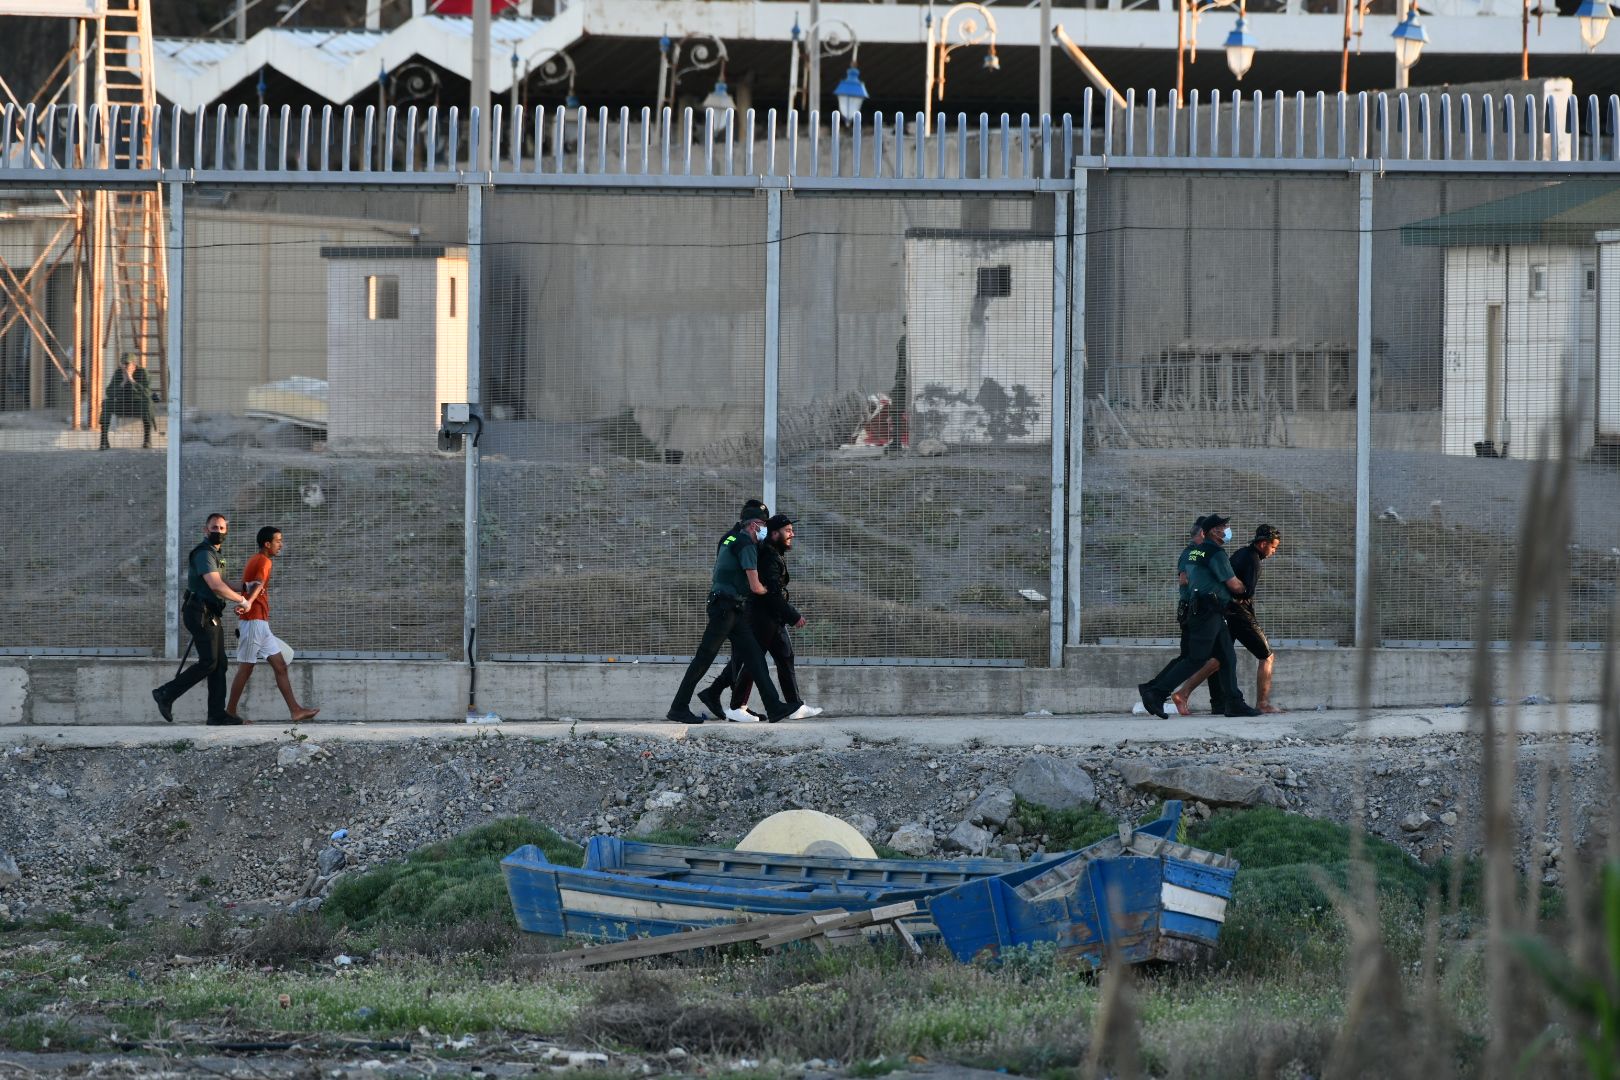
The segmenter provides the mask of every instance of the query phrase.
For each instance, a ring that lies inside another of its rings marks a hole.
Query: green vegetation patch
[[[327,919],[357,929],[434,926],[495,920],[513,924],[500,865],[500,859],[524,844],[536,844],[553,863],[580,867],[584,851],[548,828],[522,818],[501,819],[455,838],[414,851],[404,862],[379,867],[362,874],[345,876],[334,886],[322,910]]]

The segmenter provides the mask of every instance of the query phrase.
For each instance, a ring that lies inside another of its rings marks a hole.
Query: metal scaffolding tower
[[[36,223],[33,243],[0,243],[0,340],[20,326],[27,335],[28,409],[45,409],[52,398],[45,385],[52,368],[69,390],[71,427],[98,427],[109,359],[133,352],[161,394],[167,395],[166,311],[168,295],[162,187],[155,184],[119,189],[57,190],[49,200],[18,202],[0,212],[0,221]],[[0,0],[0,27],[8,16],[51,15],[73,21],[69,48],[37,94],[23,102],[0,77],[6,120],[13,128],[8,144],[38,167],[112,166],[136,170],[156,168],[157,135],[149,121],[156,101],[149,0]],[[65,272],[73,294],[70,314],[54,318],[49,296],[50,281]]]

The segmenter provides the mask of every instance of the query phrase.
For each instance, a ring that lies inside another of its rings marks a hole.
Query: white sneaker
[[[785,717],[786,720],[797,720],[810,718],[821,714],[822,709],[806,705],[802,705],[797,709]]]
[[[759,723],[761,718],[744,708],[724,708],[723,711],[727,719],[732,722],[745,723]]]
[[[1131,711],[1133,715],[1148,715],[1146,707],[1141,701],[1138,701],[1133,704]]]

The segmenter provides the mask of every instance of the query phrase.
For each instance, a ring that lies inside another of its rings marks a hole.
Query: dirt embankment
[[[0,917],[55,910],[168,916],[218,902],[281,908],[320,890],[320,855],[340,828],[347,873],[365,868],[498,817],[527,816],[577,840],[598,832],[627,833],[657,806],[663,826],[688,826],[714,844],[732,843],[760,819],[786,807],[814,808],[856,822],[881,843],[906,824],[926,827],[941,852],[979,794],[1010,779],[1032,755],[1057,755],[1085,769],[1103,811],[1127,819],[1141,817],[1160,794],[1127,785],[1123,775],[1175,765],[1233,770],[1263,780],[1290,810],[1342,822],[1351,821],[1358,784],[1364,783],[1370,828],[1425,859],[1474,850],[1479,842],[1478,739],[1459,735],[1353,744],[1290,739],[1275,743],[1196,742],[1080,749],[961,747],[951,750],[892,743],[793,751],[701,737],[675,742],[628,736],[534,740],[495,735],[451,742],[322,743],[319,729],[310,740],[202,750],[183,740],[164,746],[97,750],[14,747],[0,755],[0,854],[14,858],[21,879],[0,885]],[[1522,840],[1521,866],[1557,880],[1561,743],[1527,738],[1520,760],[1520,821],[1532,821],[1538,762],[1551,766],[1553,796],[1545,837]],[[1606,801],[1596,737],[1575,736],[1568,747],[1577,840],[1599,828]],[[1044,837],[1000,832],[989,843],[1035,851]]]

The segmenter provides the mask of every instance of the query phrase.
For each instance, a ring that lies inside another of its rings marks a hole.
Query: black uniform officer
[[[791,603],[787,587],[790,576],[785,556],[792,546],[794,521],[785,514],[778,514],[767,519],[767,540],[757,548],[757,568],[759,580],[765,586],[766,594],[751,596],[748,602],[749,622],[761,647],[774,661],[782,696],[796,711],[804,706],[796,679],[794,653],[789,629],[804,626],[806,619]],[[731,708],[735,712],[746,707],[753,681],[751,676],[743,667],[739,656],[733,655],[725,668],[709,687],[696,696],[718,718],[726,717],[721,705],[723,691],[731,688]],[[820,709],[807,710],[819,714]]]
[[[220,549],[229,529],[225,515],[212,514],[207,518],[205,538],[187,556],[188,578],[181,609],[182,621],[197,647],[198,661],[167,683],[153,690],[152,695],[162,716],[172,723],[172,704],[197,683],[206,679],[208,683],[207,725],[241,725],[241,719],[226,711],[227,665],[222,618],[226,602],[242,605],[247,601],[223,579],[228,567]]]
[[[1223,545],[1230,536],[1227,517],[1212,514],[1204,519],[1205,541],[1188,553],[1189,603],[1185,651],[1148,682],[1138,686],[1141,699],[1148,711],[1161,719],[1167,717],[1162,704],[1180,684],[1213,656],[1220,665],[1213,678],[1218,681],[1219,697],[1226,716],[1256,716],[1260,712],[1245,702],[1235,679],[1235,651],[1224,613],[1235,591],[1241,595],[1243,587],[1234,574]]]
[[[759,688],[771,723],[790,717],[797,709],[783,702],[770,678],[763,655],[746,614],[747,597],[766,592],[758,577],[757,545],[766,535],[765,519],[769,516],[767,508],[752,499],[744,507],[739,524],[723,536],[717,547],[707,608],[708,622],[696,653],[688,667],[666,716],[669,721],[700,725],[705,719],[691,710],[690,703],[698,683],[713,662],[723,641],[728,640]]]

